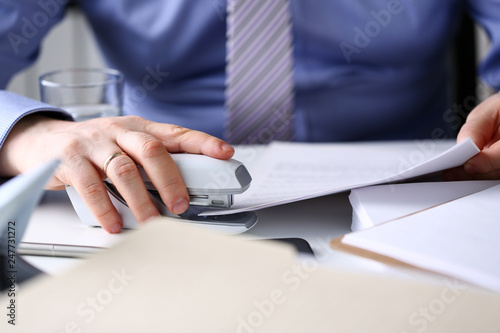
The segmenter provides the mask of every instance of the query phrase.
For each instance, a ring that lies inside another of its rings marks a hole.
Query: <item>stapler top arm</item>
[[[190,205],[220,208],[230,208],[233,203],[233,195],[245,192],[249,187],[252,179],[246,167],[240,162],[234,159],[224,160],[219,160],[202,155],[186,154],[170,154],[176,164],[190,196]],[[152,182],[142,167],[138,167],[146,187],[151,194],[160,198]]]

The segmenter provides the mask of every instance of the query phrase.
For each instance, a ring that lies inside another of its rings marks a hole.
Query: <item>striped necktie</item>
[[[226,101],[227,120],[226,127],[226,140],[233,144],[264,144],[275,140],[288,141],[293,139],[294,82],[293,77],[293,58],[290,5],[288,0],[228,0],[227,36]]]

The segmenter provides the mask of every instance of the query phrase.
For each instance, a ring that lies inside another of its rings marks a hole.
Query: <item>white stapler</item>
[[[246,167],[240,162],[233,159],[227,160],[219,160],[202,155],[186,154],[172,154],[171,156],[175,162],[190,196],[190,208],[180,216],[170,213],[162,201],[159,194],[142,167],[138,167],[150,196],[162,215],[168,217],[176,218],[180,221],[196,223],[221,231],[227,234],[238,234],[244,232],[254,226],[257,221],[256,213],[250,212],[216,216],[199,216],[200,212],[213,209],[230,208],[234,201],[233,196],[242,193],[248,189],[252,179]],[[138,228],[139,225],[125,201],[112,183],[107,178],[104,182],[111,200],[122,218],[124,228]],[[77,213],[82,222],[91,226],[100,226],[86,206],[80,196],[73,187],[67,185],[66,190]]]

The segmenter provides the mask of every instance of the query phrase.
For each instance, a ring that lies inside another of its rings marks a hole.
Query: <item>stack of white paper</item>
[[[499,263],[500,243],[498,239],[500,234],[500,184],[490,188],[409,216],[344,236],[342,243],[408,263],[412,265],[447,275],[500,292],[500,267]]]
[[[353,210],[352,224],[351,229],[355,231],[375,226],[375,225],[398,218],[472,194],[500,184],[500,181],[461,181],[459,182],[437,182],[382,185],[353,189],[349,197]]]

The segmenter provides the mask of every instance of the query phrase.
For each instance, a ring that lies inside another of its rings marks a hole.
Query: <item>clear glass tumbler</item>
[[[105,68],[100,69],[88,68],[77,68],[73,69],[66,69],[50,72],[40,76],[39,81],[41,100],[48,104],[59,107],[69,112],[74,117],[75,121],[83,121],[94,118],[100,117],[119,116],[122,114],[123,92],[123,86],[124,82],[123,75],[117,70]]]

